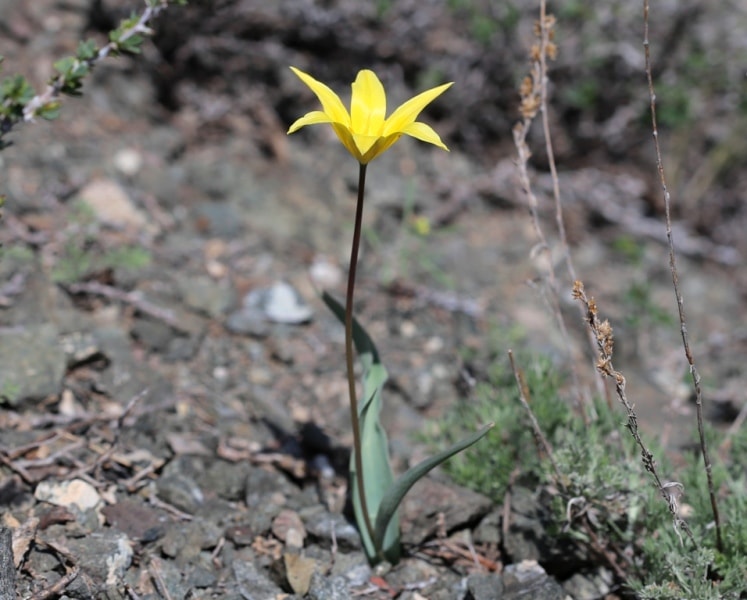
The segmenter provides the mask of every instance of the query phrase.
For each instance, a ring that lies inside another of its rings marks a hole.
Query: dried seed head
[[[533,62],[539,62],[541,58],[541,52],[539,44],[533,44],[530,49],[530,60]]]
[[[520,96],[523,98],[527,97],[531,95],[533,91],[533,81],[532,77],[527,75],[522,81],[519,90]]]
[[[529,97],[523,98],[520,107],[520,111],[523,117],[528,119],[533,118],[536,114],[540,106],[540,100],[535,96],[531,96]]]
[[[557,57],[557,45],[553,42],[548,42],[546,45],[546,53],[547,57],[551,60],[555,60]]]

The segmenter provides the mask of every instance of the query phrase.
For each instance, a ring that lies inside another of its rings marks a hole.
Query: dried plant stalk
[[[596,341],[599,356],[596,367],[601,374],[613,380],[617,397],[626,410],[627,416],[626,426],[630,432],[641,452],[641,459],[644,467],[651,475],[662,496],[667,503],[674,522],[675,531],[679,534],[681,528],[693,544],[698,546],[688,525],[679,515],[677,500],[682,491],[683,487],[679,482],[671,482],[663,483],[659,476],[653,454],[644,443],[639,433],[637,419],[633,406],[627,398],[625,389],[626,381],[622,373],[614,369],[612,361],[614,343],[612,327],[608,320],[600,321],[595,300],[587,297],[582,282],[577,280],[573,287],[573,298],[581,302],[585,310],[587,323]]]
[[[677,304],[681,335],[684,351],[689,367],[695,394],[697,422],[701,451],[703,457],[711,506],[715,523],[716,539],[716,546],[719,552],[723,552],[723,545],[720,519],[712,473],[712,465],[705,436],[703,416],[703,399],[700,376],[697,370],[689,342],[684,305],[684,300],[679,281],[671,219],[671,197],[667,184],[660,147],[657,122],[656,99],[650,56],[649,29],[649,1],[644,0],[643,4],[645,69],[650,101],[650,109],[657,170],[664,198],[666,235],[669,249],[669,265]]]
[[[544,295],[567,347],[567,352],[571,360],[571,374],[578,401],[578,408],[588,424],[588,416],[583,406],[585,396],[582,392],[574,356],[574,349],[560,307],[557,279],[550,255],[550,247],[540,223],[537,197],[532,190],[527,168],[531,154],[526,139],[534,119],[540,111],[547,157],[552,180],[555,217],[563,259],[571,281],[577,278],[568,243],[563,214],[559,183],[548,117],[547,61],[556,58],[557,48],[553,41],[555,17],[547,14],[545,0],[540,0],[540,18],[535,27],[535,35],[539,41],[530,49],[531,69],[529,74],[523,81],[520,87],[522,121],[516,124],[513,130],[514,143],[518,154],[517,166],[521,185],[527,197],[529,209],[539,248],[548,254],[547,291]],[[601,376],[595,379],[598,394],[605,397],[611,407],[611,399]],[[594,340],[589,333],[588,341],[593,355],[595,351]]]

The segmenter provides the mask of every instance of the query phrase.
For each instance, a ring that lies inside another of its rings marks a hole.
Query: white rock
[[[61,482],[51,482],[43,481],[38,484],[34,495],[37,500],[47,502],[54,505],[68,508],[75,511],[82,512],[96,508],[101,504],[102,500],[100,496],[94,487],[85,481],[78,479]]]
[[[141,153],[137,150],[133,148],[124,148],[116,153],[113,158],[113,162],[116,169],[125,176],[132,177],[136,175],[141,169],[144,161]]]
[[[82,188],[79,194],[80,198],[93,210],[96,217],[102,224],[115,228],[125,228],[129,227],[149,230],[153,227],[144,213],[135,206],[123,188],[114,181],[107,179],[95,179]]]

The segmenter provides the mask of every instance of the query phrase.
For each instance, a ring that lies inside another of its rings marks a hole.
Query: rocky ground
[[[414,488],[403,508],[403,533],[408,555],[399,565],[378,573],[369,568],[345,509],[347,460],[350,444],[341,327],[319,302],[319,288],[343,296],[357,168],[322,127],[286,138],[287,123],[315,107],[315,101],[286,67],[294,63],[343,91],[359,67],[375,67],[399,101],[415,87],[454,79],[454,89],[427,114],[453,151],[446,153],[405,140],[371,165],[356,310],[377,342],[391,374],[385,419],[398,472],[424,454],[414,434],[458,402],[469,401],[459,357],[463,348],[483,349],[490,330],[521,326],[530,349],[549,354],[565,369],[565,347],[534,284],[545,268],[515,175],[510,129],[533,16],[490,14],[501,25],[478,44],[481,2],[448,11],[439,3],[382,2],[362,10],[357,2],[204,3],[171,11],[141,58],[112,60],[94,71],[82,99],[66,100],[60,120],[18,128],[0,159],[0,180],[8,201],[1,226],[0,295],[0,497],[4,526],[11,529],[21,598],[473,598],[598,598],[621,593],[611,575],[579,550],[546,537],[538,494],[518,487],[501,507],[437,474]],[[612,109],[593,117],[563,102],[556,128],[563,191],[577,270],[619,332],[619,358],[643,425],[676,445],[687,438],[692,421],[677,324],[658,314],[674,310],[647,131],[634,128],[635,106],[623,85],[608,86]],[[690,326],[715,417],[729,421],[744,403],[745,300],[744,169],[721,169],[686,178],[698,141],[721,148],[728,97],[707,126],[687,130],[694,139],[666,138],[676,184],[690,204],[677,212],[682,275]],[[40,86],[55,59],[72,52],[83,29],[92,34],[132,2],[17,2],[0,2],[4,74],[22,72]],[[603,37],[619,54],[622,68],[640,67],[640,23],[619,13],[618,39]],[[563,34],[557,87],[566,82],[583,38]],[[719,31],[719,20],[694,19],[691,32],[706,45]],[[540,200],[548,203],[553,184],[541,168],[531,172]],[[568,292],[560,295],[575,339],[585,339]],[[671,22],[701,16],[696,8],[681,7]],[[601,11],[598,26],[607,35],[614,18]],[[426,217],[431,231],[418,232],[416,217]],[[643,302],[630,293],[648,283]],[[546,226],[552,232],[553,211],[547,203]],[[669,41],[662,19],[654,29]],[[699,196],[693,185],[711,183]]]

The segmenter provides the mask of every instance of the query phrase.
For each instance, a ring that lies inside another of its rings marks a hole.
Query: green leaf
[[[479,441],[495,424],[489,423],[476,432],[453,445],[445,450],[431,457],[424,460],[411,468],[397,479],[395,483],[388,488],[379,505],[374,526],[375,546],[384,539],[390,520],[394,516],[401,501],[414,484],[431,470],[451,457]]]
[[[362,463],[367,507],[374,522],[374,539],[370,538],[365,527],[355,472],[355,454],[351,455],[350,467],[353,503],[356,519],[367,556],[372,563],[378,561],[381,555],[392,563],[396,563],[400,555],[400,534],[397,510],[401,501],[414,484],[431,470],[452,456],[477,442],[493,427],[493,422],[441,452],[413,467],[395,481],[390,464],[386,434],[380,422],[382,403],[382,391],[388,376],[385,368],[381,363],[374,343],[363,327],[353,318],[353,340],[363,366],[363,392],[359,412],[361,427]],[[345,318],[345,308],[325,291],[321,298],[342,323]]]
[[[97,55],[98,51],[95,41],[92,39],[88,39],[90,40],[80,42],[77,49],[76,56],[79,60],[84,61],[91,60]]]
[[[394,481],[394,476],[390,463],[387,437],[380,421],[383,387],[388,377],[387,371],[382,364],[373,362],[371,353],[366,353],[360,357],[363,364],[363,389],[362,400],[359,410],[361,429],[361,455],[365,490],[366,502],[372,521],[376,521],[385,492],[391,487]],[[350,462],[350,467],[353,505],[356,518],[367,555],[371,562],[377,562],[381,553],[390,562],[395,563],[399,560],[400,550],[400,542],[399,521],[395,513],[390,513],[384,531],[378,536],[378,540],[371,539],[366,528],[357,483],[355,464],[355,451],[352,452]]]
[[[361,456],[364,479],[366,503],[372,521],[376,520],[379,506],[382,502],[384,491],[390,488],[395,478],[390,465],[387,436],[380,422],[380,416],[382,405],[382,391],[388,376],[387,371],[380,361],[378,352],[371,338],[357,320],[353,318],[353,341],[363,367],[363,387],[362,396],[359,406],[359,417],[361,429]],[[352,451],[350,461],[350,469],[353,505],[357,523],[367,556],[371,562],[376,562],[381,554],[392,563],[398,562],[400,553],[399,522],[394,513],[390,514],[385,529],[380,536],[379,545],[375,544],[368,534],[360,501],[360,491],[357,484],[355,461],[355,450]],[[322,299],[339,320],[344,324],[345,316],[345,308],[328,293],[323,292]]]
[[[361,355],[368,353],[372,355],[373,363],[380,363],[379,354],[372,340],[365,330],[354,317],[353,320],[353,341],[357,352]],[[322,293],[322,299],[328,307],[343,325],[345,320],[345,308],[326,291]]]

